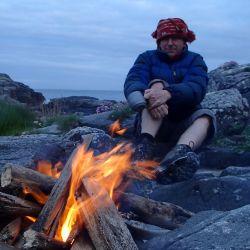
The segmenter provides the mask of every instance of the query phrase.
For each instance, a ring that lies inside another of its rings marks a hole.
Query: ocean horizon
[[[59,98],[73,96],[88,96],[97,98],[101,100],[110,100],[121,101],[125,101],[125,97],[124,96],[123,91],[115,90],[78,90],[60,89],[35,89],[35,91],[42,93],[48,103],[51,99],[55,98]]]

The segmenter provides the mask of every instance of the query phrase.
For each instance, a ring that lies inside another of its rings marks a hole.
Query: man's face
[[[179,56],[182,52],[185,46],[186,45],[184,40],[180,38],[176,37],[167,37],[165,38],[164,38],[160,41],[159,46],[162,51],[167,53],[170,58],[174,58]]]

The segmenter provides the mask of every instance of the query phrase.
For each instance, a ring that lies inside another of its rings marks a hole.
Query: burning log
[[[64,168],[59,179],[58,180],[52,190],[48,200],[44,206],[37,220],[33,225],[33,229],[38,232],[43,232],[46,234],[48,234],[51,227],[58,213],[65,204],[67,195],[68,195],[68,189],[70,181],[71,175],[71,167],[73,158],[76,153],[76,150],[74,150]]]
[[[115,249],[129,249],[127,250],[138,249],[130,233],[113,202],[110,198],[107,192],[100,187],[97,183],[93,181],[89,178],[83,178],[82,183],[83,185],[80,190],[78,200],[80,216],[84,218],[84,224],[94,245],[96,249],[100,250]]]
[[[18,248],[16,248],[5,243],[0,242],[0,249],[3,250],[18,250]]]
[[[85,229],[81,234],[77,236],[75,240],[70,249],[71,250],[83,250],[81,249],[88,250],[94,250],[96,249],[91,241],[91,239],[90,239],[88,234],[87,233]]]
[[[28,229],[24,234],[24,243],[22,249],[25,250],[34,250],[32,249],[41,250],[58,250],[69,249],[69,244],[49,238],[45,234],[37,232],[31,229]]]
[[[160,202],[149,199],[130,193],[116,192],[116,197],[120,196],[119,200],[121,201],[121,208],[125,208],[135,213],[143,222],[154,225],[171,230],[176,228],[183,224],[183,223],[193,215],[193,213],[189,211],[184,209],[181,207],[170,203],[164,202]]]
[[[1,213],[5,213],[6,215],[21,216],[29,215],[30,216],[37,216],[39,213],[41,209],[41,207],[35,203],[7,194],[0,192],[0,209]]]
[[[14,220],[2,229],[0,233],[0,242],[4,242],[8,244],[12,245],[18,236],[21,230],[21,226],[22,220],[20,217]]]
[[[55,224],[58,223],[58,219],[61,215],[67,199],[72,172],[71,171],[74,157],[77,153],[78,149],[77,147],[72,153],[66,164],[63,169],[59,179],[57,181],[52,190],[48,200],[44,206],[37,220],[32,227],[35,231],[39,232],[43,232],[50,235],[51,237],[55,236],[50,232],[51,227],[53,226],[53,233],[54,233],[56,227]],[[93,135],[87,135],[84,139],[85,148],[88,148],[91,142]],[[54,225],[52,223],[56,222]]]
[[[27,168],[10,164],[6,164],[5,168],[1,174],[1,187],[6,189],[8,193],[9,193],[17,195],[21,193],[22,193],[22,191],[23,185],[28,187],[32,187],[41,190],[44,194],[49,194],[56,182],[56,178],[52,177],[42,174],[37,171]]]

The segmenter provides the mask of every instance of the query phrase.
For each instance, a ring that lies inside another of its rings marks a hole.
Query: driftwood
[[[6,189],[7,191],[6,192],[17,195],[23,192],[22,191],[23,186],[33,187],[38,189],[44,193],[49,194],[56,182],[56,178],[48,176],[31,169],[20,166],[16,166],[11,164],[6,164],[4,169],[2,173],[1,174],[1,187]]]
[[[66,243],[52,239],[46,236],[45,234],[37,232],[31,229],[28,229],[24,234],[24,243],[22,247],[23,250],[35,250],[33,249],[40,250],[58,250],[69,249],[69,245]]]
[[[87,230],[92,241],[96,249],[105,250],[109,249],[110,250],[115,249],[117,250],[122,249],[122,250],[126,249],[130,250],[137,249],[137,247],[133,240],[131,235],[113,202],[110,198],[107,192],[100,187],[96,182],[90,180],[90,178],[84,178],[82,181],[83,186],[80,188],[78,200],[80,217],[84,218],[84,225]]]
[[[17,217],[20,216],[27,216],[25,215],[32,216],[37,216],[41,210],[41,207],[37,204],[36,203],[25,200],[12,195],[7,194],[0,192],[0,209],[1,213],[5,213],[7,215],[12,215]]]
[[[184,209],[181,207],[170,203],[164,202],[160,202],[142,197],[131,193],[116,192],[116,196],[119,197],[119,201],[121,202],[121,209],[125,208],[133,212],[137,215],[140,220],[146,223],[154,225],[171,230],[176,228],[183,224],[188,219],[194,214],[189,211]]]
[[[19,234],[21,230],[21,226],[22,220],[19,216],[19,218],[17,218],[11,222],[2,229],[0,233],[0,242],[4,242],[11,245],[14,243]]]
[[[18,250],[18,248],[16,248],[5,243],[0,242],[0,249],[3,250]]]
[[[146,224],[139,221],[131,220],[125,220],[125,222],[133,237],[141,240],[147,240],[157,236],[164,235],[166,235],[171,230],[160,228],[160,227],[149,224]]]
[[[58,179],[51,192],[48,200],[44,206],[36,221],[32,227],[35,231],[39,232],[43,232],[48,235],[52,226],[53,226],[53,233],[56,226],[52,224],[55,222],[58,223],[58,217],[60,217],[62,213],[67,200],[69,189],[70,182],[72,174],[71,172],[72,168],[72,162],[79,148],[76,148],[72,153],[66,164],[63,169],[59,179]],[[84,142],[85,148],[87,148],[91,142],[93,135],[89,135],[85,137]],[[51,238],[54,236],[50,234]]]

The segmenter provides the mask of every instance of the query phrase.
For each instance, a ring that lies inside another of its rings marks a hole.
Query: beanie
[[[182,38],[187,42],[191,43],[192,42],[195,40],[195,35],[193,31],[189,30],[187,25],[182,19],[178,18],[167,18],[169,19],[164,19],[160,20],[157,26],[157,29],[152,33],[152,37],[156,39],[158,43],[162,38],[170,36],[174,36]]]

